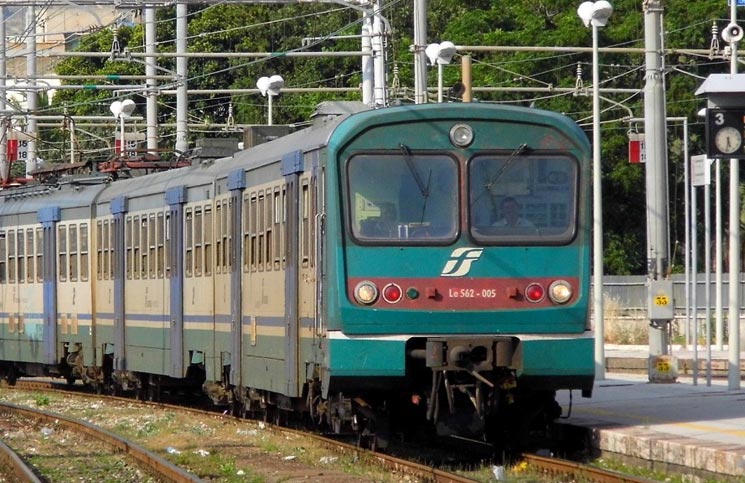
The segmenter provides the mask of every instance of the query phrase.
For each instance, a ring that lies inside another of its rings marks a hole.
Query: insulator
[[[710,47],[709,59],[713,59],[718,54],[720,50],[719,39],[719,30],[717,24],[713,23],[711,31],[712,33],[712,37]]]

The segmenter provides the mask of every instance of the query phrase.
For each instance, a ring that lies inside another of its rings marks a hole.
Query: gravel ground
[[[209,482],[233,482],[272,483],[302,481],[338,483],[357,482],[415,482],[412,478],[365,465],[350,456],[340,456],[299,436],[279,434],[263,423],[210,416],[204,416],[125,401],[112,403],[103,399],[23,391],[0,388],[0,400],[79,418],[112,431],[166,457],[171,461]],[[21,454],[42,453],[38,459],[51,466],[48,474],[60,473],[60,478],[50,477],[49,481],[69,482],[108,481],[112,482],[147,481],[147,477],[105,451],[97,441],[83,441],[59,428],[45,428],[26,424],[22,430],[16,425],[0,420],[3,439],[13,448],[12,438],[23,438],[32,441]],[[99,474],[88,476],[89,470],[99,463],[109,467],[111,474],[105,479]]]

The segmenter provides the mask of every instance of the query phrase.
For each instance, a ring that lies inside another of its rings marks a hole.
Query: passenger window
[[[89,269],[88,244],[88,225],[84,223],[80,225],[80,279],[83,281],[88,281]]]
[[[69,273],[70,281],[78,281],[78,250],[77,227],[76,225],[69,225],[69,249],[68,258],[70,266]]]
[[[67,280],[68,261],[67,256],[67,227],[61,224],[58,228],[58,238],[57,242],[58,250],[58,263],[59,281],[63,282]]]
[[[193,272],[193,215],[191,209],[187,209],[185,215],[185,273],[186,277],[191,277]]]
[[[18,280],[19,283],[25,283],[26,279],[25,278],[26,269],[25,262],[25,241],[24,232],[21,228],[17,232],[17,258]]]
[[[212,211],[211,207],[204,207],[204,241],[203,239],[204,246],[204,271],[206,276],[211,276],[212,274],[213,259],[212,254],[212,240],[213,236],[212,219]]]
[[[7,245],[6,236],[5,232],[0,232],[0,283],[7,283]]]
[[[33,228],[28,228],[26,231],[26,279],[28,283],[33,283],[35,275],[34,268],[34,232]]]

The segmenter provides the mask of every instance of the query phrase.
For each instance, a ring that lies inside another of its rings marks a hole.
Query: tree
[[[361,80],[359,57],[290,58],[281,54],[295,50],[334,51],[359,51],[359,38],[331,39],[335,36],[359,34],[360,12],[333,4],[302,3],[288,4],[217,5],[206,8],[192,6],[189,10],[189,50],[195,52],[272,52],[278,55],[260,59],[205,59],[189,61],[189,87],[196,89],[253,88],[258,77],[280,73],[288,86],[318,87],[357,86]],[[599,69],[603,88],[639,89],[639,94],[606,94],[602,103],[602,160],[606,274],[638,274],[646,272],[646,223],[644,167],[627,163],[627,132],[638,126],[628,123],[628,116],[643,117],[644,58],[642,54],[601,54]],[[431,41],[449,40],[458,45],[546,46],[591,46],[591,33],[576,16],[577,0],[515,0],[507,3],[482,0],[430,0],[428,8],[428,36]],[[509,102],[563,112],[589,131],[591,127],[590,53],[508,52],[472,53],[474,85],[495,87],[548,88],[549,92],[479,92],[479,101]],[[728,61],[719,54],[710,56],[674,54],[666,57],[667,116],[689,118],[690,153],[702,152],[703,127],[695,114],[705,103],[693,93],[710,72],[728,72]],[[726,25],[727,5],[713,1],[669,0],[665,2],[666,49],[708,49],[712,43],[711,24]],[[390,2],[381,10],[392,30],[387,40],[389,83],[399,82],[402,102],[411,102],[413,79],[413,2]],[[190,96],[189,113],[202,121],[224,123],[231,104],[236,123],[265,123],[265,100],[256,95],[212,95]],[[615,11],[608,25],[599,31],[599,46],[644,47],[644,19],[641,0],[614,0]],[[679,242],[684,231],[682,174],[684,166],[680,127],[669,130],[670,205],[672,242]],[[344,98],[359,100],[359,95],[312,94],[283,95],[275,101],[275,123],[304,122],[320,100]],[[62,91],[55,97],[54,107],[80,114],[105,112],[112,99],[108,92]],[[86,58],[69,58],[59,64],[58,73],[143,73],[141,64]],[[175,15],[172,9],[158,9],[159,51],[174,51]],[[144,43],[141,26],[119,28],[117,35],[121,47],[140,52]],[[80,50],[110,51],[114,36],[110,30],[84,37]],[[172,122],[175,99],[160,97],[160,123]],[[457,57],[444,73],[444,85],[451,86],[461,78]],[[569,93],[550,92],[552,87],[574,88],[581,82],[586,87]],[[175,71],[175,59],[158,62],[162,68]],[[429,69],[428,85],[436,85],[436,69]]]

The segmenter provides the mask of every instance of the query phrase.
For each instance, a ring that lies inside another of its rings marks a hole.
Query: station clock
[[[736,158],[740,159],[745,158],[745,108],[731,109],[708,108],[706,112],[706,123],[707,157],[711,159],[732,158]]]

